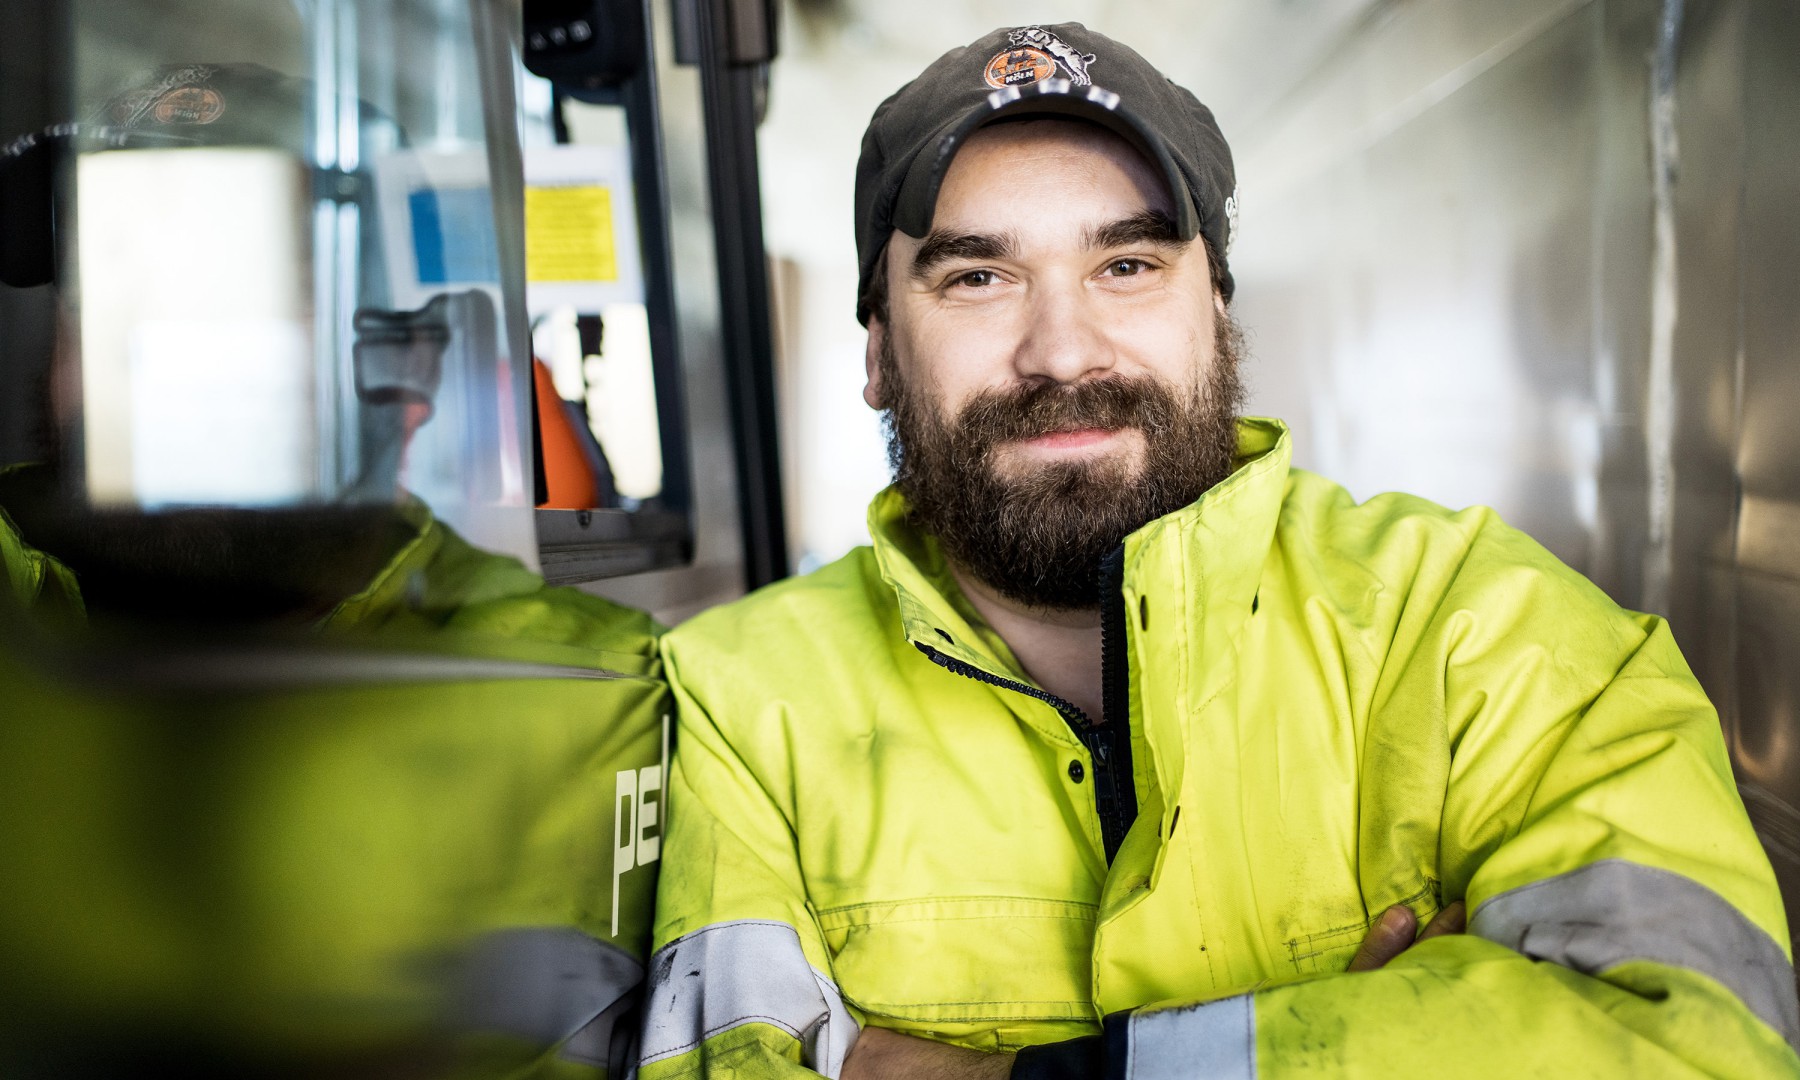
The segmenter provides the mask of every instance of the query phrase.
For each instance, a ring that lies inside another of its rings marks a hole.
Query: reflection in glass
[[[0,273],[9,312],[36,303],[54,332],[31,341],[0,320],[0,396],[0,800],[0,968],[29,991],[0,1008],[0,1075],[111,1076],[130,1071],[238,1076],[597,1074],[622,1065],[649,938],[655,864],[614,871],[615,777],[659,791],[668,710],[649,616],[545,581],[535,570],[530,362],[520,284],[521,217],[511,97],[517,5],[500,0],[63,0],[66,30],[42,64],[69,110],[0,134]],[[10,120],[20,68],[0,38],[0,116]],[[572,999],[563,976],[573,962],[589,974]],[[43,237],[34,260],[17,223]]]
[[[527,305],[533,319],[534,350],[556,393],[539,395],[539,423],[545,434],[543,464],[549,489],[538,505],[547,509],[637,508],[663,491],[662,448],[645,292],[644,257],[636,226],[640,210],[634,189],[628,118],[624,106],[561,103],[569,143],[555,143],[553,113],[558,106],[542,80],[527,77],[540,91],[526,94],[528,129],[538,129],[526,148]],[[588,486],[582,464],[554,452],[566,419],[584,460],[591,459],[601,482]]]
[[[481,545],[535,561],[521,380],[510,359],[476,41],[468,3],[364,4],[325,0],[295,8],[247,3],[211,5],[192,23],[78,0],[74,52],[90,123],[72,140],[74,240],[64,258],[79,286],[63,295],[80,328],[80,397],[63,418],[69,460],[82,462],[80,495],[99,509],[391,504],[408,492]],[[411,316],[415,346],[435,335],[436,378],[396,396],[366,378],[358,359],[391,354],[362,340],[366,331]],[[121,91],[94,73],[132,71]],[[400,62],[392,44],[427,62]]]

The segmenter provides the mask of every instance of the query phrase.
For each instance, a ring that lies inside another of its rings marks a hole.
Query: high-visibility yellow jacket
[[[1717,719],[1660,618],[1627,612],[1485,508],[1455,513],[1401,494],[1355,504],[1341,488],[1289,466],[1289,440],[1278,422],[1244,421],[1237,471],[1195,503],[1128,537],[1106,623],[1109,717],[1130,724],[1128,750],[1033,684],[956,589],[935,543],[908,526],[903,501],[890,490],[871,509],[873,548],[690,621],[663,641],[680,711],[643,1056],[644,1077],[835,1074],[863,1024],[990,1051],[1099,1035],[1111,1076],[1763,1076],[1800,1074],[1794,984],[1782,900],[1735,791]],[[1468,901],[1470,933],[1425,941],[1375,973],[1343,974],[1375,916],[1401,902],[1424,920],[1458,898]],[[1136,815],[1113,856],[1106,821]]]
[[[116,620],[90,641],[81,585],[67,563],[32,544],[0,505],[0,883],[0,1076],[53,1046],[57,1060],[120,1060],[163,1038],[241,1069],[246,1061],[332,1076],[425,1053],[426,1068],[472,1076],[606,1076],[616,1023],[634,1008],[649,950],[668,701],[650,616],[570,588],[551,587],[516,560],[471,546],[411,498],[398,506],[392,559],[305,635],[242,631],[239,651],[211,638],[185,653],[153,624],[127,635]],[[116,670],[120,656],[152,656],[140,674]]]

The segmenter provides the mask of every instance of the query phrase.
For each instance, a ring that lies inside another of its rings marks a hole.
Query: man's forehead
[[[1123,216],[1150,213],[1173,217],[1174,197],[1158,171],[1128,141],[1097,125],[1073,120],[1038,118],[990,125],[972,134],[963,144],[948,169],[934,209],[931,232],[946,230],[973,231],[1022,215],[1028,206],[1042,209],[1048,200],[1060,222],[1085,221],[1088,227],[1100,227]]]

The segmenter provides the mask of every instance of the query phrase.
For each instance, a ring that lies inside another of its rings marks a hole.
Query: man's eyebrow
[[[1135,215],[1085,230],[1082,238],[1087,250],[1098,250],[1146,243],[1165,248],[1182,249],[1190,242],[1180,238],[1174,221],[1165,214],[1154,210],[1147,210]]]
[[[933,230],[924,240],[913,258],[909,273],[916,279],[927,278],[936,267],[953,260],[997,260],[1011,257],[1018,248],[1011,234],[986,234],[950,232],[942,230]]]

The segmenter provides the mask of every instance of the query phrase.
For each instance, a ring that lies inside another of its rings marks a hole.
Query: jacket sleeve
[[[639,1067],[644,1080],[702,1076],[753,1079],[838,1074],[860,1028],[829,975],[829,955],[807,902],[790,823],[766,786],[773,778],[756,775],[716,724],[706,705],[682,678],[678,647],[665,640],[665,661],[679,710],[656,912]]]
[[[1411,638],[1396,636],[1400,663],[1388,700],[1443,708],[1450,765],[1439,844],[1443,900],[1466,899],[1470,932],[1421,942],[1378,971],[1322,977],[1211,1002],[1160,1002],[1109,1017],[1102,1037],[1107,1077],[1423,1076],[1766,1077],[1800,1075],[1793,1047],[1800,1035],[1786,923],[1774,877],[1737,797],[1717,717],[1660,619],[1620,611],[1595,588],[1509,528],[1483,529],[1461,570]],[[1022,1054],[1015,1077],[1048,1077],[1074,1056],[1051,1047]]]

